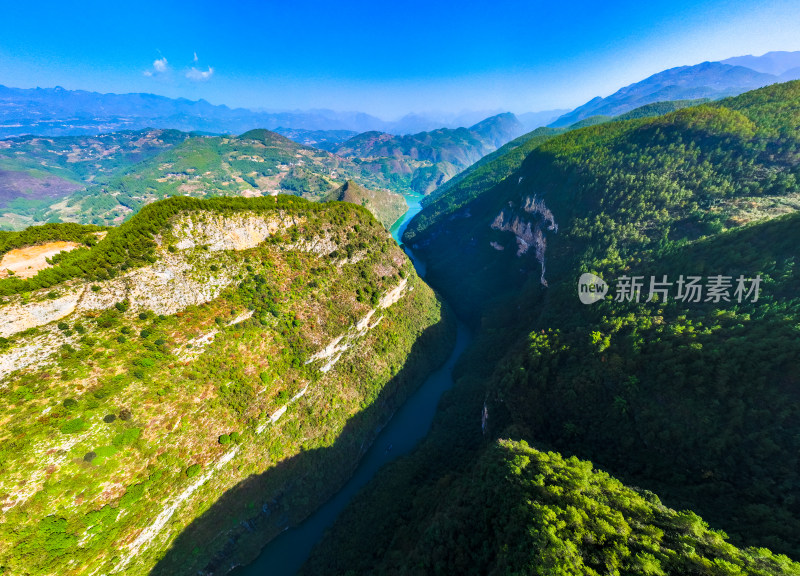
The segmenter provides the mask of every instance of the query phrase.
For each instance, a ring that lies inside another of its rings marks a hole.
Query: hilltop
[[[373,132],[354,136],[349,132],[313,132],[298,130],[283,130],[291,137],[329,149],[314,148],[267,129],[250,130],[239,136],[211,136],[168,130],[149,130],[108,134],[95,137],[74,136],[49,138],[21,137],[0,141],[0,227],[17,230],[33,224],[64,221],[100,225],[118,224],[150,202],[179,194],[198,197],[221,196],[260,196],[284,193],[319,201],[350,179],[383,198],[372,205],[400,206],[395,193],[430,191],[520,131],[514,115],[502,115],[485,120],[471,129],[444,129],[402,138]]]
[[[365,207],[372,212],[379,221],[388,229],[409,209],[407,203],[402,195],[385,192],[378,192],[366,189],[349,179],[341,186],[327,195],[322,201],[342,201],[360,205]]]

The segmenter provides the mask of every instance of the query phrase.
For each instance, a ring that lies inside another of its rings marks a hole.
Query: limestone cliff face
[[[56,298],[48,298],[49,289],[42,290],[25,299],[18,297],[0,307],[0,337],[7,338],[31,328],[40,328],[73,314],[97,312],[112,308],[119,302],[127,301],[131,312],[151,311],[157,314],[171,315],[192,306],[208,302],[219,296],[241,270],[241,264],[219,252],[252,249],[272,235],[290,228],[301,222],[302,218],[280,214],[240,214],[229,216],[210,213],[192,213],[176,218],[169,233],[175,240],[176,253],[167,250],[162,238],[157,239],[162,245],[158,252],[158,261],[151,265],[134,269],[117,278],[100,282],[74,281],[58,286]],[[49,331],[46,337],[27,338],[12,350],[0,355],[0,379],[11,371],[43,361],[68,340],[56,331]],[[290,248],[326,255],[336,249],[336,244],[327,238],[315,238],[309,241],[298,242]]]
[[[185,216],[177,220],[171,232],[177,241],[175,245],[180,251],[207,245],[209,251],[238,250],[253,248],[276,233],[301,223],[304,219],[294,216],[276,214],[267,216],[251,214],[229,216],[220,214],[206,213]]]
[[[524,198],[521,205],[521,211],[516,211],[511,203],[499,213],[490,225],[492,229],[513,233],[517,246],[516,256],[520,257],[528,252],[529,248],[534,247],[537,260],[541,265],[541,276],[540,281],[543,286],[547,286],[545,275],[546,232],[558,233],[558,226],[552,213],[543,200],[534,196]],[[498,251],[504,248],[496,242],[491,242],[490,245]]]

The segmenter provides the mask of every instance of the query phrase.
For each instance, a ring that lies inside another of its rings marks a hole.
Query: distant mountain
[[[301,144],[314,147],[325,150],[331,150],[335,148],[343,142],[357,135],[358,132],[350,130],[314,130],[278,127],[273,131]]]
[[[783,51],[773,51],[760,56],[748,55],[730,58],[720,61],[720,63],[735,66],[742,66],[760,72],[780,76],[794,68],[800,68],[800,51],[791,52]]]
[[[407,209],[404,199],[391,193],[429,192],[522,131],[521,125],[509,112],[482,121],[470,128],[442,129],[403,137],[375,131],[361,134],[344,130],[317,131],[281,128],[286,136],[264,129],[250,130],[238,137],[207,135],[170,130],[123,131],[99,136],[68,136],[52,137],[22,136],[0,140],[0,229],[16,229],[50,221],[76,221],[81,223],[110,224],[122,221],[148,203],[168,196],[185,195],[202,197],[222,195],[256,196],[283,193],[319,200],[349,180],[365,187],[359,201],[389,225]],[[392,195],[378,200],[376,194]]]
[[[524,132],[524,128],[513,114],[505,113],[487,119],[469,128],[450,129],[446,128],[411,135],[399,136],[377,131],[367,132],[350,139],[333,149],[336,154],[345,158],[359,159],[359,164],[367,171],[377,174],[393,174],[395,178],[406,183],[416,193],[427,194],[481,158]]]
[[[787,71],[781,74],[780,79],[783,81],[788,81],[800,79],[800,65]]]
[[[688,100],[704,98],[715,99],[737,95],[750,90],[783,81],[780,77],[747,68],[718,62],[705,62],[694,66],[685,66],[669,69],[621,89],[606,98],[596,97],[550,124],[551,127],[565,127],[592,116],[617,116],[649,103],[674,100]]]
[[[78,90],[67,90],[61,87],[28,89],[12,88],[0,85],[0,138],[30,134],[44,136],[92,135],[124,130],[137,130],[147,128],[170,128],[188,132],[195,131],[217,134],[237,134],[256,128],[302,131],[351,131],[355,133],[370,131],[380,131],[396,134],[409,134],[441,128],[456,128],[471,125],[498,112],[472,111],[455,114],[421,113],[407,115],[395,121],[387,121],[362,112],[341,112],[325,109],[282,111],[252,110],[211,104],[204,100],[193,101],[183,98],[176,99],[145,93],[107,94]],[[302,139],[308,134],[298,134]]]
[[[43,136],[88,135],[124,130],[134,130],[146,128],[170,128],[186,131],[200,131],[212,133],[240,133],[257,127],[274,128],[281,126],[302,129],[325,130],[353,130],[357,132],[387,128],[387,123],[373,116],[359,112],[336,112],[329,110],[278,112],[256,111],[211,104],[204,100],[193,101],[182,98],[174,99],[151,94],[103,94],[94,92],[66,90],[60,87],[50,88],[22,89],[0,86],[0,138],[17,135],[34,134]]]
[[[393,174],[373,173],[354,161],[325,151],[299,144],[283,136],[265,129],[255,129],[236,137],[220,136],[194,136],[159,154],[133,166],[98,185],[90,185],[73,194],[64,207],[53,207],[55,215],[64,220],[76,219],[83,223],[108,224],[120,222],[153,201],[173,196],[183,195],[203,198],[214,196],[234,196],[253,197],[282,194],[291,194],[313,200],[321,200],[348,180],[353,180],[370,189],[380,189],[389,194],[388,189],[406,190]],[[372,212],[373,205],[365,205]]]
[[[540,127],[546,126],[571,110],[567,109],[556,109],[537,112],[530,112],[516,115],[518,119],[523,125],[526,131],[531,131]]]

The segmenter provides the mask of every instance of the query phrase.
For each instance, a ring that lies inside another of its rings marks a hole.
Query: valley
[[[800,52],[771,52],[666,69],[576,106],[515,114],[491,107],[412,114],[385,121],[371,114],[314,108],[277,112],[165,96],[0,86],[0,353],[0,572],[12,576],[491,575],[595,575],[800,576],[800,277],[797,266],[800,215]],[[191,83],[195,91],[227,77],[194,54],[189,68],[161,55],[139,76],[168,85]]]

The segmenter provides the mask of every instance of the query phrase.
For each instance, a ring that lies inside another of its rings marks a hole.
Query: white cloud
[[[166,57],[162,57],[161,59],[158,59],[153,62],[153,67],[156,72],[165,72],[168,67],[168,63]]]
[[[164,57],[155,60],[152,65],[152,68],[144,71],[143,74],[149,77],[165,73],[169,70],[169,66],[166,57]]]
[[[195,81],[206,81],[210,79],[214,72],[214,69],[211,67],[204,71],[199,69],[195,67],[193,67],[186,72],[185,76],[189,79]]]
[[[196,52],[194,52],[193,61],[194,63],[198,62],[198,57]]]

